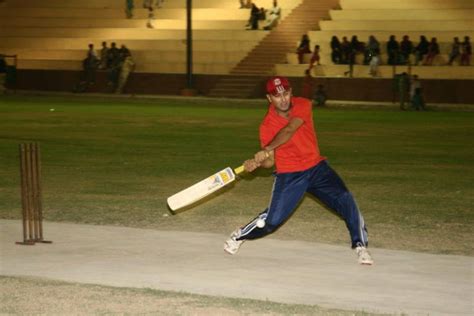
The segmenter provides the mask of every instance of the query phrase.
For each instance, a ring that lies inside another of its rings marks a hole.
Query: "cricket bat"
[[[236,176],[244,171],[243,165],[233,169],[228,167],[197,183],[169,197],[167,201],[169,208],[174,211],[192,204],[215,192],[236,180]]]

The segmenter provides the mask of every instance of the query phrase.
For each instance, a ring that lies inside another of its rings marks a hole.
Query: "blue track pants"
[[[351,193],[350,193],[342,180],[325,160],[315,166],[305,171],[290,173],[284,173],[276,174],[270,205],[258,216],[248,224],[242,228],[240,240],[245,240],[261,238],[273,232],[285,222],[292,214],[303,197],[305,193],[311,194],[329,208],[341,216],[344,220],[349,231],[353,248],[359,245],[368,246],[367,230],[363,218]],[[260,229],[256,224],[258,219],[263,219],[266,225]]]

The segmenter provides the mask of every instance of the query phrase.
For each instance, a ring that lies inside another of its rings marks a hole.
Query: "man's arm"
[[[295,117],[290,120],[288,124],[277,133],[271,142],[260,151],[255,154],[254,158],[255,162],[263,167],[268,168],[273,166],[273,162],[269,167],[266,167],[267,163],[264,163],[267,159],[273,161],[274,161],[274,151],[275,149],[289,141],[294,134],[298,129],[304,122],[301,118]]]

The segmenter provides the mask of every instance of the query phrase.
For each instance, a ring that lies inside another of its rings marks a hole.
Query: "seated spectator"
[[[418,75],[414,75],[412,76],[411,76],[409,85],[409,98],[410,102],[411,102],[415,94],[416,89],[422,88],[421,87],[421,83],[419,79]]]
[[[341,46],[341,44],[338,38],[339,37],[333,36],[330,43],[331,49],[331,58],[333,63],[336,64],[340,64],[342,59]]]
[[[261,21],[265,21],[266,19],[266,9],[265,11],[264,7],[261,7],[259,11],[258,20]]]
[[[400,62],[403,64],[409,64],[410,62],[410,55],[412,54],[413,50],[413,45],[411,40],[410,40],[408,35],[405,35],[400,43]]]
[[[461,52],[462,50],[461,56],[461,60],[460,64],[465,66],[469,66],[472,53],[472,47],[470,42],[470,38],[469,36],[465,36],[464,40],[461,46]]]
[[[250,30],[258,30],[258,23],[260,15],[260,10],[253,2],[252,4],[249,21],[248,20],[247,29]]]
[[[240,0],[240,8],[242,9],[247,8],[251,8],[252,5],[252,1],[250,0]]]
[[[149,7],[148,10],[148,17],[146,25],[147,28],[154,28],[153,21],[155,18],[154,14],[154,10],[153,7]]]
[[[415,65],[418,65],[420,61],[423,61],[424,57],[428,52],[428,49],[429,43],[424,35],[420,36],[420,41],[416,47],[415,48]]]
[[[391,65],[397,65],[399,60],[400,48],[399,44],[394,35],[391,35],[386,45],[388,57],[388,64]]]
[[[308,69],[310,72],[316,62],[316,65],[320,65],[320,47],[319,45],[315,45],[312,56],[310,60],[310,64]]]
[[[270,30],[277,25],[281,15],[281,9],[278,5],[276,0],[274,0],[272,9],[268,12],[269,14],[269,16],[265,23],[265,24],[263,27],[264,30]]]
[[[364,64],[369,64],[374,56],[377,56],[379,59],[380,51],[380,44],[376,38],[372,35],[370,35],[368,41],[368,42],[365,48],[364,57]]]
[[[424,65],[432,65],[433,63],[434,58],[440,53],[439,45],[438,45],[436,37],[433,37],[430,42],[428,47],[428,51],[426,57],[426,59]]]
[[[299,64],[303,64],[304,62],[304,54],[308,54],[311,53],[310,46],[310,40],[308,35],[306,34],[305,33],[302,37],[298,47],[297,48],[296,52],[298,56],[298,60]]]
[[[351,47],[350,43],[347,38],[347,37],[344,36],[341,43],[341,64],[348,64],[350,60],[351,54]]]
[[[454,37],[450,52],[449,57],[448,65],[452,65],[455,59],[459,57],[461,54],[461,42],[460,42],[458,37]]]
[[[326,104],[327,98],[327,94],[324,90],[324,86],[321,84],[318,85],[313,97],[313,105],[320,106],[325,106]]]
[[[106,41],[102,42],[102,48],[100,52],[100,62],[99,69],[106,69],[107,67],[107,61],[108,49]]]

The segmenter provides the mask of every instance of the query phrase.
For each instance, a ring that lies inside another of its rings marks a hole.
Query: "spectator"
[[[452,46],[451,47],[451,52],[450,50],[448,65],[452,65],[455,59],[459,57],[461,54],[461,42],[460,42],[458,37],[454,37]]]
[[[302,37],[298,47],[297,48],[296,52],[298,56],[298,60],[299,64],[303,64],[304,62],[304,56],[305,54],[309,54],[311,53],[310,46],[310,40],[308,35],[306,34],[305,33]]]
[[[125,4],[126,8],[125,10],[126,16],[129,20],[130,19],[133,17],[134,1],[135,0],[125,0]]]
[[[404,64],[410,64],[410,55],[412,54],[413,50],[413,45],[411,40],[410,40],[408,35],[404,35],[402,40],[400,44],[400,51],[401,63]]]
[[[428,47],[428,51],[424,65],[432,65],[433,63],[434,58],[440,53],[439,45],[438,45],[436,37],[433,37],[430,42]]]
[[[129,50],[125,45],[121,45],[121,47],[119,51],[119,53],[121,61],[123,61],[127,56],[131,56],[131,54]]]
[[[281,15],[281,9],[278,5],[277,0],[274,0],[272,9],[269,12],[269,16],[265,23],[265,24],[263,27],[264,30],[270,30],[277,25]]]
[[[369,64],[369,74],[373,77],[374,77],[378,76],[378,68],[380,64],[380,58],[379,54],[375,52],[375,53],[372,54],[371,57]]]
[[[411,78],[410,85],[410,87],[409,96],[410,101],[411,103],[415,94],[415,90],[421,88],[421,83],[419,79],[418,75],[413,75]]]
[[[247,26],[247,29],[255,30],[258,30],[258,23],[260,15],[260,9],[253,3],[252,2],[250,16]]]
[[[149,28],[153,29],[154,28],[153,21],[155,17],[154,15],[154,11],[153,7],[149,7],[148,10],[148,17],[146,27]]]
[[[460,64],[465,66],[469,66],[470,64],[470,60],[472,53],[472,47],[470,41],[470,37],[465,35],[464,40],[461,46],[462,51],[461,56],[461,60]]]
[[[380,50],[380,44],[376,38],[372,35],[370,35],[368,41],[368,42],[365,48],[364,64],[369,64],[374,56],[378,56],[376,57],[379,58]]]
[[[1,54],[0,55],[0,95],[2,95],[6,93],[6,88],[5,86],[6,80],[7,64],[5,60],[5,56]]]
[[[127,82],[130,74],[133,70],[135,66],[135,63],[132,58],[128,50],[126,50],[123,57],[124,57],[120,67],[120,73],[118,77],[117,87],[115,91],[115,93],[119,94],[123,92],[123,89]]]
[[[420,61],[423,61],[424,57],[428,52],[428,49],[429,43],[424,35],[420,36],[420,41],[416,47],[415,48],[415,65],[418,65]]]
[[[119,57],[119,50],[116,46],[116,42],[112,42],[110,47],[107,52],[107,69],[111,68],[112,66],[112,65],[116,64],[117,60]]]
[[[326,105],[327,95],[322,84],[320,84],[318,85],[313,97],[313,105],[320,106],[324,106]]]
[[[341,64],[348,64],[350,59],[351,51],[351,47],[350,43],[347,38],[347,37],[344,36],[342,40],[341,47],[341,56],[342,56],[341,60]]]
[[[396,39],[395,35],[391,35],[387,44],[388,64],[391,65],[397,65],[399,60],[400,48],[399,44]]]
[[[397,75],[396,76],[397,85],[399,96],[400,111],[401,110],[405,110],[405,106],[406,98],[408,90],[409,82],[408,74],[405,72],[401,73],[403,74]]]
[[[265,21],[266,19],[266,9],[265,11],[264,7],[261,7],[259,10],[258,20],[261,21]]]
[[[108,49],[106,41],[102,42],[102,48],[100,52],[100,62],[99,69],[106,69],[107,67],[107,63]]]
[[[303,80],[302,87],[301,96],[306,98],[311,99],[311,98],[313,91],[313,78],[309,69],[305,70],[305,76]]]
[[[310,64],[308,69],[310,72],[315,63],[319,66],[320,64],[320,47],[319,45],[315,45],[312,56],[310,60]]]
[[[251,8],[252,4],[252,1],[250,0],[240,0],[240,7],[241,9],[246,8]]]
[[[98,67],[99,63],[99,60],[93,44],[89,44],[88,46],[89,48],[87,53],[87,57],[83,60],[84,80],[87,84],[92,85],[90,84],[95,84],[96,78],[96,71]]]
[[[425,107],[425,103],[424,98],[422,94],[422,89],[420,88],[416,88],[414,94],[413,99],[412,97],[411,103],[412,107],[417,111],[422,111],[426,109]]]
[[[340,64],[342,59],[341,46],[341,44],[338,38],[339,37],[333,36],[330,43],[331,49],[331,58],[333,63],[336,64]]]

